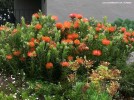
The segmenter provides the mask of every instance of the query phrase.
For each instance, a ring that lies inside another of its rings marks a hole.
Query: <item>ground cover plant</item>
[[[18,75],[17,73],[23,72],[28,80],[35,80],[32,83],[34,87],[29,89],[36,94],[35,98],[41,96],[40,100],[41,99],[50,100],[50,99],[57,100],[61,100],[68,99],[72,100],[78,98],[78,100],[84,99],[85,100],[89,99],[94,100],[100,100],[101,97],[102,100],[106,100],[114,98],[119,98],[120,87],[120,83],[123,68],[126,67],[126,60],[130,52],[134,51],[134,31],[121,27],[114,26],[107,22],[107,18],[105,16],[102,22],[100,22],[92,18],[88,19],[79,14],[69,14],[70,20],[62,23],[58,22],[58,16],[45,16],[40,12],[33,14],[31,23],[29,24],[25,23],[25,19],[23,17],[21,23],[15,26],[9,23],[5,25],[0,27],[0,70],[8,75],[14,75],[16,78]],[[26,98],[28,98],[31,92],[26,92]],[[35,85],[37,80],[40,80],[39,84]],[[50,91],[47,91],[47,87],[51,87],[50,88]],[[1,95],[4,97],[5,96],[2,91]],[[21,91],[21,96],[24,91]],[[22,99],[23,97],[16,96]],[[48,84],[46,88],[45,84]],[[40,91],[36,91],[36,89]]]

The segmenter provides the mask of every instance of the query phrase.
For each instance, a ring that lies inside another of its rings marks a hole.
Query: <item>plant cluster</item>
[[[6,73],[10,74],[17,75],[18,72],[23,71],[26,75],[27,78],[42,79],[40,80],[56,83],[56,84],[61,83],[62,87],[65,92],[62,91],[62,96],[71,99],[75,99],[77,94],[81,94],[79,98],[80,98],[84,95],[86,100],[92,94],[93,96],[92,100],[94,97],[94,95],[100,95],[96,98],[104,97],[105,94],[106,97],[113,97],[118,91],[120,86],[119,82],[120,76],[120,69],[126,65],[126,61],[128,54],[134,50],[133,45],[134,47],[134,31],[127,29],[124,27],[120,27],[114,26],[107,22],[104,16],[103,22],[99,22],[92,18],[89,20],[81,15],[79,14],[69,14],[70,21],[66,21],[62,23],[57,22],[58,18],[57,16],[45,16],[41,12],[33,14],[31,24],[26,24],[23,17],[21,23],[16,26],[9,23],[3,26],[0,26],[0,49],[1,47],[0,54],[0,70],[4,70]],[[95,89],[94,94],[90,93],[91,88]],[[69,91],[71,91],[73,95],[69,95]],[[67,88],[71,90],[65,91]],[[83,91],[79,91],[82,87]],[[51,94],[50,97],[48,96],[51,100]],[[66,87],[65,89],[64,84]]]

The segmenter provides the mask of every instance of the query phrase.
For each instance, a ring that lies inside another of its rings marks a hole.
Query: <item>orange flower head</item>
[[[78,14],[77,13],[76,18],[81,19],[84,17],[80,14]]]
[[[134,36],[134,32],[132,32],[132,36]]]
[[[51,41],[50,37],[46,36],[44,36],[43,35],[42,40],[46,42],[50,42]]]
[[[72,24],[68,21],[65,21],[64,24],[63,24],[65,29],[70,29],[71,25]]]
[[[53,68],[53,63],[49,62],[46,64],[46,69],[50,69]]]
[[[40,30],[42,27],[42,25],[40,24],[36,24],[35,27],[36,30]]]
[[[67,39],[62,41],[65,42],[69,44],[72,44],[74,42],[70,39]]]
[[[33,48],[31,47],[35,47],[35,43],[34,42],[30,42],[28,43],[29,47]]]
[[[101,28],[97,27],[95,28],[96,32],[100,32],[101,30]]]
[[[75,46],[76,45],[80,45],[80,41],[77,39],[75,40],[74,41]]]
[[[28,57],[36,57],[37,56],[35,51],[29,51],[27,54]]]
[[[80,24],[79,25],[79,21],[75,21],[73,26],[75,29],[79,28]]]
[[[14,51],[13,54],[14,56],[18,56],[22,53],[18,50],[16,51]]]
[[[73,35],[72,34],[68,34],[67,37],[67,39],[69,39],[73,40]]]
[[[62,29],[63,25],[62,23],[56,23],[57,30],[58,29]]]
[[[35,40],[35,38],[32,38],[31,37],[30,42],[34,42]]]
[[[72,33],[73,39],[75,39],[79,37],[80,36],[76,33]]]
[[[17,33],[18,31],[19,30],[15,29],[14,28],[13,33]]]
[[[126,28],[125,27],[121,27],[120,31],[121,29],[121,32],[126,32]]]
[[[82,22],[88,22],[90,21],[86,18],[81,19],[84,21]]]
[[[116,28],[112,26],[108,28],[108,31],[112,33],[113,32],[117,29]]]
[[[84,59],[80,58],[77,58],[76,61],[78,64],[83,64],[84,63]]]
[[[108,45],[110,44],[110,40],[106,39],[103,39],[102,42],[102,44],[107,46]]]
[[[6,55],[6,59],[9,60],[11,60],[13,58],[12,55],[8,54],[10,55]]]
[[[39,18],[39,14],[38,13],[34,13],[33,15],[35,18]]]
[[[51,16],[51,20],[52,19],[56,21],[58,20],[58,16],[53,16],[55,15]]]
[[[72,13],[68,16],[73,19],[76,18],[77,14],[76,13]]]
[[[64,67],[68,67],[70,64],[68,62],[64,61],[65,62],[61,62],[61,66]]]
[[[92,53],[92,55],[97,56],[101,56],[102,54],[101,50],[93,50]]]
[[[101,23],[97,23],[97,27],[100,28],[102,28],[102,24]]]
[[[73,60],[73,56],[68,56],[68,58],[66,58],[70,61]]]
[[[131,35],[131,33],[129,32],[125,32],[124,35],[128,37],[132,36]]]

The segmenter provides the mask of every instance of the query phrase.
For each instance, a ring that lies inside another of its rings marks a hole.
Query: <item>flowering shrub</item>
[[[22,18],[22,22],[16,26],[9,24],[9,23],[3,26],[0,26],[0,63],[0,69],[5,71],[9,74],[14,74],[14,76],[17,72],[24,71],[27,77],[46,80],[46,81],[59,83],[59,82],[63,83],[67,83],[72,88],[76,86],[79,81],[83,82],[79,87],[83,93],[88,93],[89,87],[93,85],[93,88],[96,89],[96,93],[104,92],[107,94],[106,98],[110,95],[111,97],[116,94],[120,86],[118,82],[120,78],[120,71],[116,68],[119,68],[126,64],[125,62],[127,57],[129,53],[133,51],[134,39],[134,31],[127,29],[123,27],[112,26],[111,24],[106,22],[106,17],[103,22],[99,22],[94,19],[88,19],[79,14],[69,14],[70,21],[66,21],[62,23],[58,22],[57,23],[58,17],[54,16],[45,16],[41,12],[33,14],[31,23],[26,25],[24,17]],[[73,93],[77,94],[78,90]],[[83,83],[87,85],[82,86]],[[68,94],[69,98],[71,98]]]
[[[16,26],[10,25],[9,24],[0,27],[0,31],[1,35],[0,39],[1,47],[0,53],[1,57],[0,59],[1,63],[1,69],[6,69],[6,71],[16,74],[15,73],[20,70],[23,69],[28,76],[40,78],[44,78],[49,80],[53,80],[49,77],[56,77],[58,78],[62,75],[61,70],[69,66],[71,61],[75,59],[78,63],[82,63],[82,59],[85,55],[87,59],[97,62],[94,64],[98,64],[101,61],[108,61],[113,65],[118,67],[118,60],[123,61],[127,56],[133,49],[134,39],[134,32],[130,30],[124,30],[120,27],[113,26],[105,21],[103,22],[98,22],[93,19],[89,20],[85,18],[79,14],[71,14],[70,16],[71,20],[63,23],[56,22],[57,18],[56,16],[46,16],[40,13],[33,14],[31,23],[26,25],[24,18],[22,18],[22,22]]]

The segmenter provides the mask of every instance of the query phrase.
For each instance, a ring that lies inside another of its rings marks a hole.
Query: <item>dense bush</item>
[[[64,98],[75,99],[77,94],[81,94],[79,98],[81,98],[84,94],[85,100],[89,98],[89,94],[94,96],[90,99],[96,98],[98,99],[104,97],[106,98],[104,100],[110,99],[117,93],[120,86],[118,82],[120,78],[120,73],[121,73],[118,69],[122,70],[122,68],[126,65],[126,61],[128,54],[134,50],[133,45],[134,47],[134,32],[123,27],[112,26],[111,24],[106,22],[106,18],[104,18],[103,22],[99,22],[94,19],[88,19],[79,14],[70,14],[70,21],[65,21],[64,23],[56,22],[58,18],[55,16],[44,16],[41,12],[33,14],[31,23],[27,25],[24,18],[22,18],[22,22],[16,26],[8,23],[5,25],[0,27],[0,70],[5,72],[9,74],[17,75],[18,72],[23,71],[26,75],[27,78],[39,79],[58,84],[61,83],[62,91],[65,95],[61,95],[55,98],[61,97],[60,96]],[[91,88],[88,87],[93,87],[94,93],[90,92]],[[48,100],[51,99],[51,95],[47,95]],[[68,95],[70,90],[74,95]],[[79,91],[80,88],[83,88],[83,90]],[[62,92],[59,90],[58,95]],[[55,92],[53,90],[52,94]],[[84,91],[84,93],[81,92]]]

